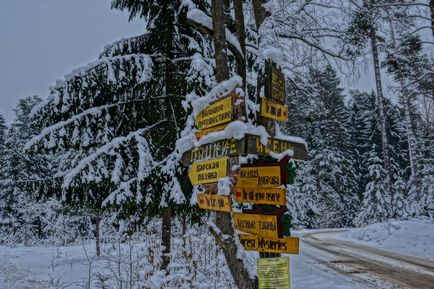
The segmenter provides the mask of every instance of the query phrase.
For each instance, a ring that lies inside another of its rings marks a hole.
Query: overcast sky
[[[37,94],[44,98],[48,95],[49,87],[72,70],[95,60],[105,45],[124,37],[136,35],[143,32],[144,24],[140,21],[128,22],[128,13],[110,9],[111,0],[0,0],[0,112],[9,122],[13,120],[14,115],[12,111],[16,104],[18,99],[31,95]]]

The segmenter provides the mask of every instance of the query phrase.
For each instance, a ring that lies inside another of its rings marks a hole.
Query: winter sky
[[[0,112],[10,123],[14,117],[13,109],[17,103],[18,99],[31,95],[37,94],[44,98],[48,95],[49,87],[72,70],[95,60],[106,44],[108,44],[121,38],[141,34],[144,29],[144,23],[138,20],[128,23],[128,13],[110,9],[111,0],[0,0]]]

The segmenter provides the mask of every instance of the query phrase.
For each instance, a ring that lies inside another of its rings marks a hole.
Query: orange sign
[[[232,208],[230,198],[229,196],[215,195],[201,194],[197,194],[197,198],[198,204],[200,208],[210,210],[227,212],[231,212]]]
[[[285,189],[277,188],[269,188],[265,189],[259,188],[242,188],[237,186],[234,190],[234,197],[237,202],[243,202],[259,204],[282,205],[286,205],[286,193]]]

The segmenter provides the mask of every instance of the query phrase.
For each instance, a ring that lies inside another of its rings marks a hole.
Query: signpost
[[[289,259],[290,258],[263,258],[257,259],[257,265],[259,289],[290,289]]]
[[[288,120],[288,108],[285,104],[285,78],[281,71],[274,66],[271,61],[266,61],[265,96],[259,98],[260,109],[256,120],[258,125],[263,125],[270,136],[264,145],[261,140],[261,136],[246,134],[240,139],[225,139],[201,145],[183,153],[182,162],[186,166],[190,165],[189,177],[192,185],[201,185],[203,193],[197,194],[198,206],[204,210],[232,213],[231,196],[219,195],[218,179],[228,176],[233,185],[231,190],[234,200],[240,203],[252,203],[250,209],[243,208],[241,213],[233,211],[232,215],[234,228],[247,234],[238,234],[239,240],[245,250],[258,251],[261,257],[257,262],[259,289],[290,289],[289,258],[269,258],[278,257],[281,253],[292,254],[299,254],[299,238],[290,237],[291,222],[292,218],[286,207],[286,192],[282,185],[286,185],[293,178],[294,170],[289,175],[288,158],[303,160],[307,159],[307,146],[303,139],[295,137],[286,137],[276,138],[275,121],[284,122]],[[237,93],[233,92],[215,101],[198,113],[195,119],[195,125],[198,130],[195,135],[197,141],[208,134],[224,130],[233,120],[246,120],[245,98]],[[252,163],[239,165],[239,156],[255,155],[259,158]]]
[[[264,252],[275,253],[299,254],[299,239],[294,237],[288,237],[275,239],[269,238],[265,238],[260,236],[244,234],[239,234],[239,239],[245,250]]]
[[[218,195],[198,194],[197,195],[197,199],[199,207],[203,209],[218,211],[226,212],[230,212],[232,211],[232,207],[231,203],[230,198],[229,196]]]
[[[234,228],[244,232],[264,237],[273,238],[278,238],[278,230],[277,217],[269,215],[249,214],[237,213],[233,213],[233,218]]]
[[[226,177],[228,172],[228,159],[229,158],[225,157],[204,161],[193,163],[189,172],[189,178],[192,184],[195,185],[211,183],[217,182],[219,178]]]

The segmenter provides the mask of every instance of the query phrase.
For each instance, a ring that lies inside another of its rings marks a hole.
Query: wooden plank
[[[260,236],[244,234],[239,234],[238,236],[241,244],[242,244],[245,250],[254,251],[274,253],[299,254],[299,239],[294,237],[288,237],[275,239],[271,238],[265,238]]]
[[[196,132],[195,133],[196,140],[200,140],[200,138],[210,133],[215,132],[221,131],[224,130],[229,123],[225,123],[223,124],[209,128],[201,130],[199,130]]]
[[[227,177],[228,160],[227,156],[221,158],[193,163],[188,174],[191,182],[194,185],[204,184],[217,182],[219,178]]]
[[[307,149],[305,144],[291,141],[283,140],[272,138],[268,138],[268,142],[267,145],[263,145],[260,140],[260,136],[250,135],[246,135],[247,148],[245,154],[256,154],[260,156],[269,156],[271,152],[279,154],[289,149],[293,150],[294,153],[292,157],[294,159],[301,160],[305,160],[307,157]]]
[[[197,200],[199,207],[203,209],[210,210],[226,212],[231,212],[232,208],[231,201],[229,196],[218,195],[198,194],[197,195]]]
[[[283,73],[272,64],[271,61],[267,61],[265,69],[266,78],[265,85],[265,97],[273,99],[281,103],[281,104],[285,104],[286,97],[285,90],[285,79]]]
[[[215,102],[204,109],[196,116],[195,120],[195,124],[198,129],[201,130],[212,127],[222,124],[227,123],[231,121],[233,117],[233,105],[232,96],[229,96]]]
[[[289,257],[282,257],[280,258],[261,258],[257,259],[258,283],[258,289],[290,289],[290,276]]]
[[[237,183],[237,187],[260,188],[273,188],[278,186],[282,184],[281,173],[281,167],[278,165],[274,165],[270,166],[256,166],[242,167],[240,168],[239,177]]]
[[[203,145],[187,152],[182,156],[182,162],[186,167],[194,162],[228,156],[236,156],[244,154],[244,149],[245,143],[244,139],[239,140],[233,139],[226,139]]]
[[[284,105],[272,100],[264,98],[261,98],[260,105],[260,116],[271,119],[279,121],[284,122],[288,120],[288,108]]]
[[[271,238],[278,238],[278,230],[277,217],[272,215],[249,214],[237,213],[233,213],[233,218],[234,228],[243,232],[250,233],[259,236]]]
[[[257,188],[243,188],[238,186],[233,189],[233,194],[236,201],[243,203],[243,202],[259,204],[280,205],[286,205],[286,193],[285,189],[277,188],[269,188],[265,189]]]

